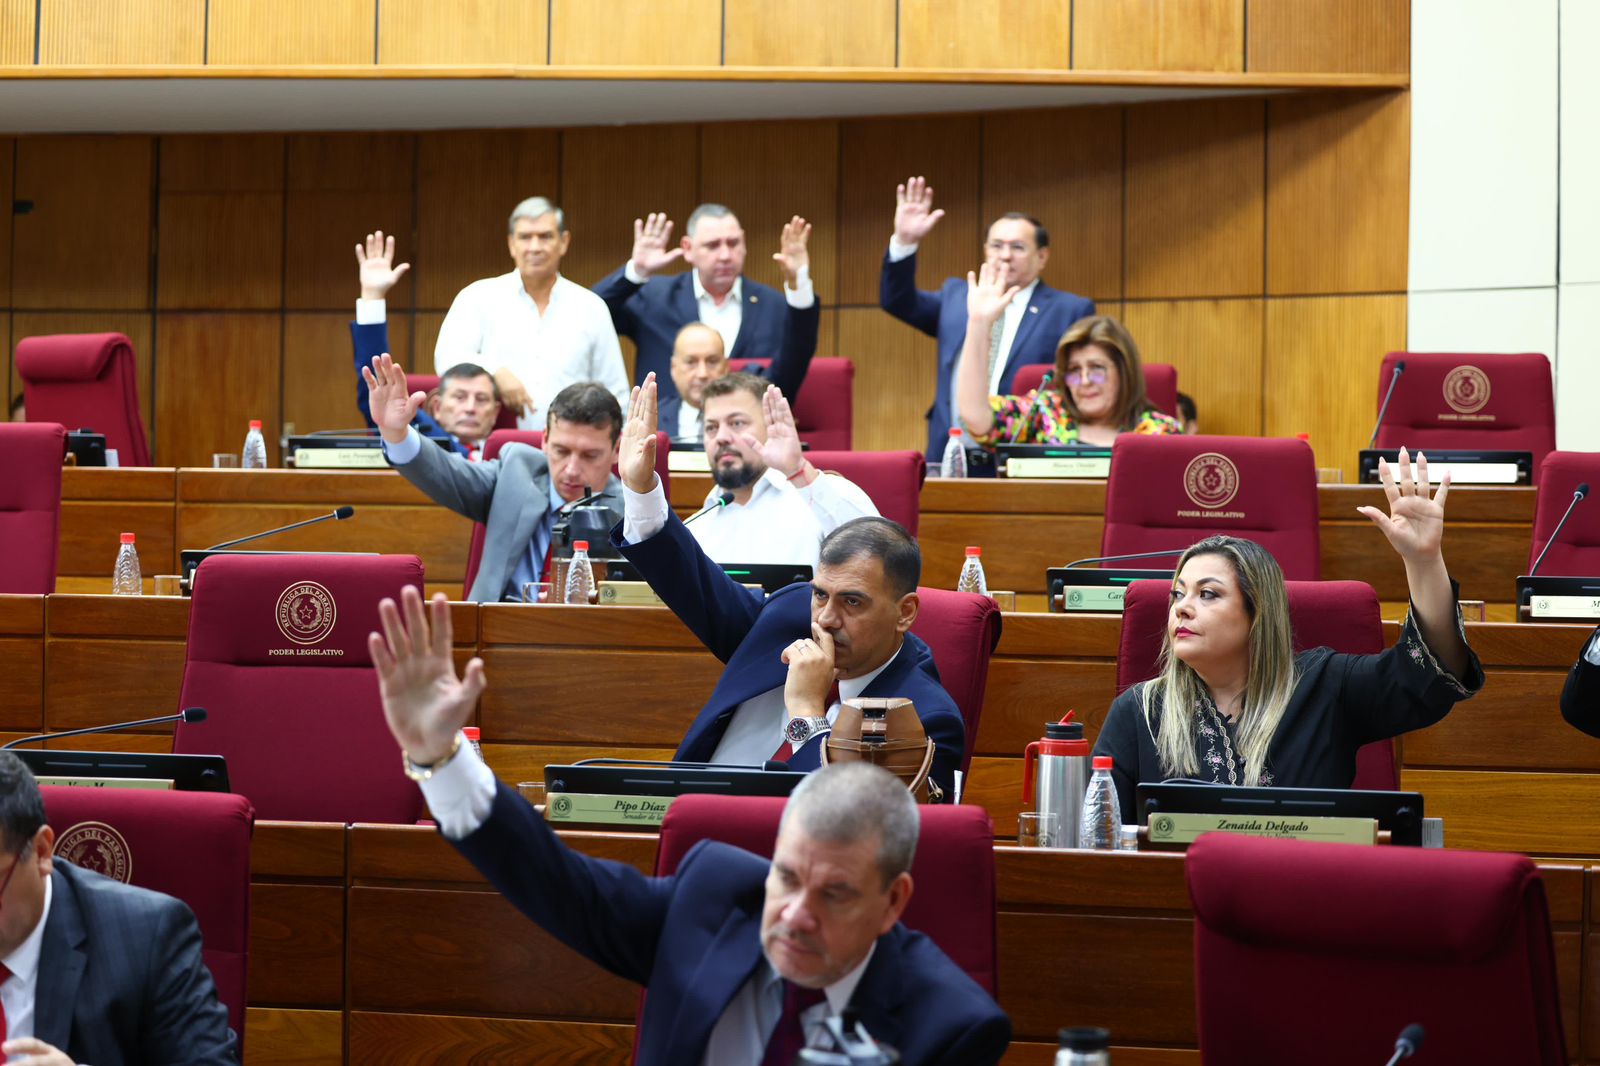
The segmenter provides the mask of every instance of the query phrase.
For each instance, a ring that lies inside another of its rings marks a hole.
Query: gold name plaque
[[[1206,832],[1228,832],[1255,836],[1370,845],[1377,843],[1377,820],[1368,818],[1311,816],[1305,817],[1242,816],[1233,814],[1157,813],[1149,817],[1149,839],[1152,844],[1188,844]]]
[[[657,829],[675,797],[626,795],[552,793],[548,794],[543,814],[547,822],[561,824],[604,825],[624,828]]]
[[[1024,456],[1014,456],[1007,459],[1005,467],[1005,477],[1010,478],[1037,479],[1102,479],[1108,477],[1111,459],[1108,457]]]

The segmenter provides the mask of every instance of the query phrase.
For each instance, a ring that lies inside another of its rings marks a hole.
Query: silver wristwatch
[[[785,737],[792,749],[797,750],[818,734],[829,731],[830,727],[827,718],[823,717],[795,717],[788,719],[785,728]]]

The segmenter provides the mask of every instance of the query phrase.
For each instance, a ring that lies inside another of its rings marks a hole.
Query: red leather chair
[[[0,423],[0,465],[7,473],[0,481],[0,586],[0,593],[40,595],[54,593],[58,563],[63,458],[66,452],[67,434],[63,426],[52,423]],[[108,573],[115,557],[111,540],[105,546]]]
[[[377,605],[383,597],[398,597],[404,585],[423,588],[423,568],[416,556],[301,555],[220,555],[204,561],[196,574],[179,706],[207,708],[205,722],[176,725],[172,750],[179,753],[217,753],[226,757],[233,790],[250,798],[261,818],[300,821],[411,823],[424,816],[420,790],[400,773],[400,751],[384,721],[366,637],[379,627]]]
[[[413,393],[420,391],[427,393],[431,396],[440,384],[440,376],[431,374],[418,374],[406,373],[407,391]],[[492,430],[517,430],[517,415],[514,411],[502,404]]]
[[[243,1049],[250,923],[250,845],[255,813],[246,797],[230,794],[132,789],[41,786],[48,822],[56,834],[55,857],[126,883],[168,894],[186,903],[195,914],[203,940],[202,955]]]
[[[1225,534],[1255,540],[1272,553],[1288,579],[1317,580],[1320,576],[1319,506],[1313,453],[1306,441],[1248,437],[1122,434],[1115,442],[1107,488],[1101,556],[1184,548],[1210,535]],[[1165,568],[1171,561],[1156,559],[1122,564]]]
[[[929,645],[943,686],[956,703],[965,727],[965,743],[960,769],[965,779],[974,753],[984,699],[989,661],[1000,637],[1002,613],[991,598],[974,594],[919,586],[920,611],[910,630]]]
[[[25,404],[30,422],[58,422],[70,429],[90,428],[105,436],[107,448],[117,449],[120,466],[150,466],[150,448],[140,409],[135,356],[128,337],[119,333],[53,335],[23,338],[16,347],[16,368],[24,384]]]
[[[1382,449],[1408,448],[1412,453],[1444,448],[1531,451],[1536,482],[1543,457],[1555,448],[1555,408],[1550,363],[1542,353],[1476,354],[1389,352],[1380,369],[1377,401],[1379,406],[1391,382],[1395,363],[1407,362],[1378,430],[1375,447]]]
[[[899,523],[913,536],[917,534],[920,509],[920,492],[926,478],[927,464],[922,453],[908,450],[883,452],[811,451],[806,455],[816,469],[838,473],[864,490],[883,516]]]
[[[1291,1063],[1383,1063],[1402,1028],[1417,1022],[1427,1031],[1417,1062],[1559,1064],[1567,1062],[1546,894],[1535,865],[1525,856],[1381,846],[1372,847],[1251,838],[1215,832],[1201,837],[1187,850],[1186,875],[1195,914],[1196,996],[1200,1051],[1204,1061],[1246,1066]]]
[[[813,450],[848,451],[852,448],[854,364],[847,358],[823,357],[812,360],[797,397],[790,397],[799,435]],[[730,369],[737,371],[767,366],[769,359],[741,359],[730,362]]]
[[[970,805],[921,805],[922,826],[911,873],[916,887],[901,920],[908,928],[925,933],[961,968],[992,995],[998,995],[998,974],[995,926],[996,898],[992,825],[986,810]],[[685,795],[672,802],[661,827],[655,872],[658,877],[672,874],[691,847],[705,838],[724,842],[770,859],[785,800],[780,798]]]
[[[1147,364],[1142,366],[1146,381],[1147,398],[1156,409],[1175,418],[1179,417],[1177,407],[1177,369],[1169,364]],[[1018,369],[1014,379],[1014,393],[1021,395],[1038,388],[1046,372],[1054,369],[1054,363],[1024,365]]]
[[[1356,581],[1286,581],[1294,652],[1325,646],[1342,653],[1377,654],[1385,648],[1379,603],[1372,586]],[[1125,596],[1117,666],[1117,694],[1156,675],[1169,613],[1168,584],[1161,581],[1137,581],[1130,585]],[[1384,740],[1365,745],[1358,751],[1352,788],[1391,791],[1400,787],[1393,740]]]
[[[1528,562],[1529,568],[1544,549],[1562,516],[1573,500],[1573,494],[1579,484],[1588,482],[1591,493],[1600,488],[1600,453],[1551,451],[1540,465],[1536,507]],[[1543,561],[1539,575],[1592,577],[1600,574],[1600,520],[1583,510],[1600,507],[1600,501],[1590,499],[1580,504]]]
[[[544,431],[500,428],[496,427],[485,442],[482,461],[496,459],[506,443],[524,443],[542,450]],[[486,527],[480,523],[474,523],[465,572],[463,597],[468,595],[477,575],[486,538]],[[670,479],[667,456],[670,449],[670,438],[668,433],[657,431],[656,472],[670,501]],[[611,472],[616,473],[617,469],[614,465]]]

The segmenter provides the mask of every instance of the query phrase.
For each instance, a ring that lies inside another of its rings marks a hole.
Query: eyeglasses
[[[995,255],[1007,250],[1011,251],[1014,255],[1021,256],[1030,252],[1032,247],[1022,242],[1004,242],[991,240],[985,244],[985,248],[988,253]]]
[[[1092,384],[1104,384],[1108,379],[1110,371],[1105,367],[1092,367],[1085,371],[1069,371],[1065,376],[1065,383],[1070,388],[1077,388],[1086,381]]]

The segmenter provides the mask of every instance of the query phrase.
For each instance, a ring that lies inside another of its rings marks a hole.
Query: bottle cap
[[[954,437],[959,437],[962,433],[962,429],[959,427],[952,427],[949,431],[949,436]]]
[[[982,548],[979,546],[967,546],[965,549],[965,556],[973,558],[980,557]]]
[[[479,727],[463,727],[461,731],[468,742],[473,743],[477,743],[480,739],[481,732]]]
[[[1101,755],[1093,756],[1092,765],[1093,770],[1112,770],[1114,762],[1113,757]]]
[[[587,552],[589,548],[589,543],[585,540],[578,540],[573,543],[574,550]]]
[[[1110,1035],[1108,1030],[1096,1027],[1062,1028],[1058,1033],[1059,1047],[1070,1050],[1088,1052],[1108,1050],[1110,1046]]]
[[[261,430],[262,426],[261,420],[249,420],[249,428],[253,430]]]
[[[1295,435],[1298,440],[1309,442],[1310,437],[1309,433],[1299,433]]]
[[[120,534],[120,544],[135,544],[135,534],[131,532],[124,532]]]

